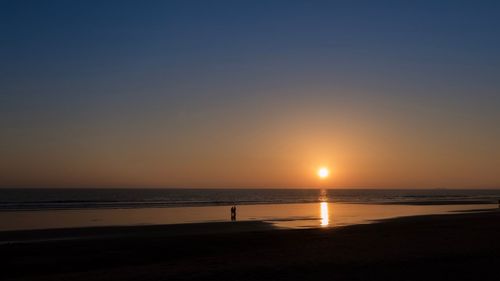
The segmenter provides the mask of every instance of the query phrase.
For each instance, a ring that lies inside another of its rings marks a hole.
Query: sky
[[[500,3],[496,1],[80,1],[2,1],[0,8],[0,187],[230,187],[433,188],[500,188]],[[332,175],[326,180],[319,181],[315,171],[322,166],[328,166]]]

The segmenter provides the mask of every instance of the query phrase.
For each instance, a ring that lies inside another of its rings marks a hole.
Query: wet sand
[[[190,223],[229,222],[229,206],[206,206],[204,207],[149,208],[117,209],[46,210],[32,211],[0,211],[0,233],[4,231],[53,229],[60,228],[94,228],[90,231],[100,231],[97,227],[112,227],[128,225],[173,225]],[[238,206],[238,220],[245,221],[266,221],[285,228],[305,228],[318,227],[325,224],[332,226],[343,226],[364,223],[383,218],[392,218],[402,216],[441,214],[458,211],[496,208],[497,204],[458,204],[431,202],[423,204],[368,204],[319,202],[319,203],[269,204],[245,205]],[[219,224],[216,229],[226,229]]]
[[[4,261],[0,275],[0,280],[237,280],[311,280],[315,279],[332,280],[474,280],[497,279],[500,272],[500,211],[491,211],[448,215],[436,215],[391,219],[374,224],[358,225],[330,229],[274,230],[269,224],[259,222],[197,224],[180,226],[152,226],[93,228],[65,230],[11,232],[0,233],[0,240],[4,241],[15,238],[26,242],[0,245],[1,256],[9,258]],[[44,240],[57,239],[41,242],[28,242],[28,240]],[[64,240],[72,237],[77,239]]]

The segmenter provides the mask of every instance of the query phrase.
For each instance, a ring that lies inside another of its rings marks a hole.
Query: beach
[[[0,245],[0,252],[7,258],[0,276],[2,280],[241,280],[309,280],[313,279],[348,280],[483,280],[497,276],[500,263],[500,213],[496,209],[455,214],[416,216],[384,220],[376,223],[327,228],[284,230],[275,228],[264,222],[250,222],[191,224],[167,226],[139,226],[5,232],[1,233],[0,239],[4,241],[17,237],[18,242]]]
[[[295,280],[306,281],[413,281],[500,280],[500,1],[227,1],[2,1],[0,12],[1,42],[0,75],[0,281],[190,281],[194,280],[239,281]]]

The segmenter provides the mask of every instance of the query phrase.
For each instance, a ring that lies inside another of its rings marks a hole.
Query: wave
[[[470,198],[466,199],[462,198],[458,199],[443,198],[439,199],[435,198],[431,200],[419,200],[386,200],[382,199],[378,200],[357,199],[343,200],[320,200],[316,199],[286,200],[250,200],[228,201],[149,201],[137,202],[101,201],[68,200],[68,201],[61,200],[57,201],[35,202],[8,202],[0,203],[0,211],[27,211],[60,210],[102,209],[123,209],[146,208],[164,208],[187,207],[222,206],[229,206],[234,204],[241,205],[278,204],[320,203],[319,202],[341,203],[364,204],[404,205],[445,205],[468,204],[495,204],[495,200],[487,199],[479,200]]]

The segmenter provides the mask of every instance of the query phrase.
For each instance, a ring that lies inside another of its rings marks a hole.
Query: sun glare
[[[324,179],[328,177],[330,172],[329,173],[329,169],[325,167],[321,167],[317,172],[317,176],[318,174],[319,178]]]
[[[329,216],[328,203],[326,202],[321,202],[320,205],[321,226],[328,226],[329,224]]]

